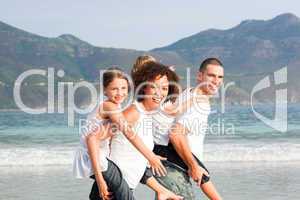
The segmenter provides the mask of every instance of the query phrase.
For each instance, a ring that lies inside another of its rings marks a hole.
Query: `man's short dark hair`
[[[214,65],[218,65],[223,67],[223,65],[221,61],[219,59],[215,58],[208,58],[204,60],[201,64],[199,68],[200,73],[201,72],[204,72],[207,68],[207,67],[209,64]]]

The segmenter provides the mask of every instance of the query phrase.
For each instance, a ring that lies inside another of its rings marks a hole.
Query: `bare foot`
[[[158,193],[158,200],[183,200],[183,197],[180,196],[173,193],[174,192],[168,191],[166,191],[162,193]]]

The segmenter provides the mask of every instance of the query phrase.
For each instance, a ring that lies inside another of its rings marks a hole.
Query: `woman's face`
[[[159,76],[154,79],[155,80],[149,81],[144,90],[144,92],[145,96],[143,102],[147,104],[151,109],[155,109],[159,107],[160,103],[167,97],[169,90],[169,82],[166,75],[162,76]]]
[[[117,104],[121,104],[126,98],[128,95],[128,84],[127,80],[126,80],[122,78],[115,78],[114,80],[110,82],[108,86],[104,89],[105,94],[109,100]]]

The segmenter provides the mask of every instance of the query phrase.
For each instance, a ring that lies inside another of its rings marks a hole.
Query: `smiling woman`
[[[146,63],[138,70],[134,73],[134,78],[135,92],[138,101],[142,101],[146,96],[146,93],[145,88],[150,89],[150,88],[158,90],[158,91],[163,93],[167,91],[167,95],[163,97],[165,102],[166,101],[170,100],[174,101],[179,92],[180,87],[178,83],[179,79],[175,72],[171,70],[167,67],[163,65],[159,64],[154,64],[156,63],[152,61]],[[155,84],[152,82],[161,79],[160,81],[162,81]],[[155,97],[157,98],[160,94],[161,93],[156,93]],[[166,84],[166,80],[168,80],[168,84]]]
[[[174,79],[177,75],[167,67],[161,64],[154,62],[149,62],[139,70],[135,75],[134,84],[135,82],[136,92],[139,96],[136,98],[139,99],[135,102],[127,109],[123,113],[128,122],[132,127],[137,135],[145,143],[146,147],[152,150],[154,146],[152,132],[152,116],[147,113],[156,111],[161,103],[170,96],[175,95],[176,91],[170,83],[179,79]],[[157,192],[159,199],[180,199],[166,189],[159,185],[151,175],[146,175],[147,177],[142,179],[144,173],[147,165],[147,161],[126,139],[123,134],[115,134],[111,140],[111,146],[110,159],[119,166],[125,180],[132,189],[136,188],[141,179],[150,187]]]

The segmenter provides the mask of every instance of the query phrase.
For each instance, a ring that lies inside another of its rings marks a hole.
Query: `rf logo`
[[[252,110],[256,117],[262,121],[262,122],[276,130],[282,132],[286,132],[287,130],[287,88],[283,89],[276,89],[275,96],[275,114],[274,119],[270,119],[262,115],[256,111],[255,110],[253,106],[253,95],[257,92],[270,87],[271,85],[270,79],[269,75],[258,82],[254,87],[251,93],[251,104]],[[274,73],[274,82],[276,86],[282,84],[287,83],[287,67],[284,67]]]

